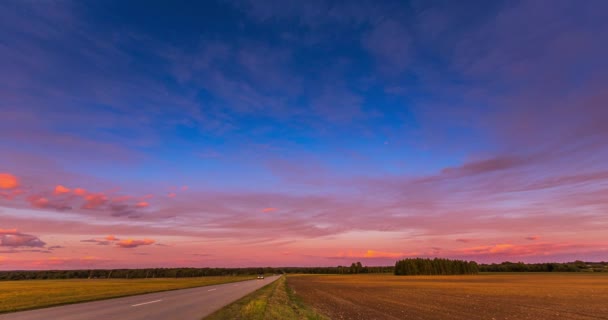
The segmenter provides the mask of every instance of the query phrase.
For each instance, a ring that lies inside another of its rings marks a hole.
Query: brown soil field
[[[507,273],[503,274],[487,274],[460,276],[404,276],[380,275],[290,275],[287,282],[301,299],[321,313],[333,319],[496,319],[608,319],[608,274],[552,273]]]

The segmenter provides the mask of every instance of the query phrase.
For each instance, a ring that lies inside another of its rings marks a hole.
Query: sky
[[[606,1],[315,1],[33,1],[9,0],[0,4],[0,270],[99,268],[291,266],[338,266],[360,261],[365,265],[392,265],[398,259],[410,257],[441,257],[490,262],[608,261],[608,26]]]

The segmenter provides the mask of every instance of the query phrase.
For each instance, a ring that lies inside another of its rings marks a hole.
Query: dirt
[[[523,274],[490,274],[459,276],[404,276],[382,275],[297,275],[288,277],[288,283],[303,301],[333,319],[360,319],[364,320],[381,319],[532,319],[608,319],[608,274],[576,274],[572,273],[548,274],[521,273]]]

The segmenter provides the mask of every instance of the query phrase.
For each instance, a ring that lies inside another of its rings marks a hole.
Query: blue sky
[[[178,247],[181,243],[161,237],[183,236],[182,241],[234,241],[222,252],[238,252],[236,235],[246,234],[246,240],[284,246],[294,265],[315,252],[309,246],[324,237],[347,237],[351,247],[337,241],[317,250],[320,264],[337,255],[349,260],[371,250],[378,260],[417,254],[468,257],[492,260],[505,258],[539,260],[540,250],[549,258],[566,259],[583,250],[592,259],[606,253],[606,244],[595,234],[605,229],[606,113],[605,87],[608,82],[605,1],[353,1],[208,1],[202,2],[136,1],[5,1],[0,4],[0,105],[2,126],[0,167],[6,190],[0,193],[0,212],[6,220],[0,229],[61,239],[88,238],[118,233],[104,228],[118,221],[127,226],[122,237],[151,237]],[[52,224],[68,218],[81,224],[84,234],[75,235]],[[48,221],[15,213],[25,209],[46,212]],[[113,262],[98,252],[99,263],[129,265],[128,256]],[[22,257],[14,253],[15,265],[38,259],[32,252]],[[222,256],[228,264],[244,263],[234,255]],[[566,225],[579,233],[586,232],[586,237],[567,235]],[[281,218],[259,217],[259,212],[277,214]],[[395,232],[410,240],[393,242]],[[173,226],[170,231],[158,232],[165,222]],[[370,232],[376,236],[369,245],[363,240]],[[194,248],[184,245],[181,254]],[[532,244],[527,238],[543,239]]]

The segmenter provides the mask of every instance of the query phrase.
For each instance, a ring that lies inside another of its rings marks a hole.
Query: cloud
[[[98,245],[110,245],[111,243],[111,241],[96,239],[86,239],[84,240],[80,240],[80,242],[90,243],[94,243]]]
[[[91,239],[81,240],[81,242],[94,243],[98,245],[109,245],[118,241],[120,241],[121,240],[113,235],[109,235],[105,237],[100,239]]]
[[[19,185],[19,181],[17,177],[11,174],[7,173],[0,173],[0,189],[5,189],[10,190],[15,189],[20,186]]]
[[[73,189],[74,196],[75,195],[83,197],[86,196],[87,192],[85,189],[80,188],[77,188]]]
[[[148,239],[138,240],[128,239],[124,239],[126,240],[121,240],[116,243],[116,245],[122,248],[135,248],[141,246],[150,245],[156,242],[154,241],[156,240]]]
[[[406,253],[398,252],[391,252],[371,250],[368,250],[364,252],[356,252],[350,251],[346,252],[342,252],[335,256],[327,257],[333,259],[396,259],[405,257],[410,256],[416,256],[421,253],[415,252]]]
[[[530,162],[519,158],[502,156],[504,157],[495,157],[490,159],[468,162],[458,167],[451,167],[443,169],[441,173],[446,175],[459,177],[464,176],[469,176],[483,174],[511,169],[521,165],[530,164]]]
[[[471,242],[476,241],[476,239],[462,238],[458,238],[460,239],[456,239],[455,241],[464,243],[468,243]]]
[[[268,207],[261,210],[263,211],[261,212],[266,213],[275,212],[277,209],[278,208]]]
[[[82,205],[83,210],[84,209],[98,209],[105,205],[107,203],[108,199],[106,195],[99,193],[95,194],[87,194],[85,197],[86,202]]]
[[[367,250],[363,257],[368,258],[399,258],[404,256],[404,253],[390,252],[386,252],[371,250]]]
[[[61,211],[73,209],[67,203],[62,200],[58,200],[52,199],[39,195],[32,195],[27,198],[32,207],[39,209],[53,209]]]
[[[138,202],[135,206],[137,208],[145,208],[149,206],[149,203],[144,201],[140,201],[142,202]]]
[[[61,195],[70,193],[71,190],[70,189],[66,187],[61,185],[57,185],[54,190],[54,194],[59,195]]]
[[[41,240],[36,236],[22,233],[17,231],[16,229],[4,230],[0,229],[0,246],[11,247],[43,247],[47,244]]]
[[[535,241],[540,239],[540,236],[529,236],[524,239],[531,241]]]

